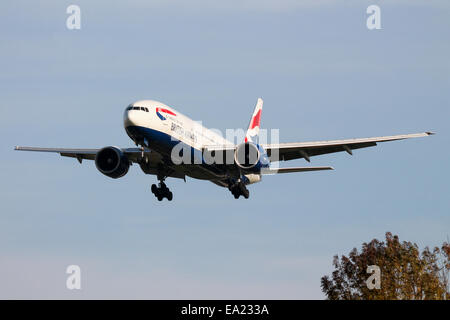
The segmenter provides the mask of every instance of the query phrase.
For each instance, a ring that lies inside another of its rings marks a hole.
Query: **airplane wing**
[[[81,149],[59,148],[48,148],[32,147],[28,147],[16,146],[14,150],[24,151],[47,152],[54,153],[58,153],[62,156],[71,157],[75,158],[81,163],[83,159],[90,160],[94,160],[96,155],[100,148],[96,149]],[[138,162],[142,155],[142,149],[138,148],[118,148],[122,150],[132,162]],[[145,148],[144,152],[149,152],[149,150]]]
[[[261,145],[266,151],[271,161],[290,160],[303,158],[309,162],[311,156],[315,156],[325,154],[345,151],[352,155],[352,150],[375,146],[380,142],[384,142],[429,136],[435,133],[430,132],[423,132],[425,133],[420,133],[400,135],[368,138],[323,141],[273,144]]]
[[[147,174],[157,175],[159,167],[164,164],[163,157],[158,152],[148,149],[144,149],[144,154],[142,148],[119,148],[127,157],[131,162],[138,163],[143,171]],[[95,160],[95,157],[100,148],[96,149],[81,149],[59,148],[51,148],[29,147],[16,146],[14,150],[24,151],[47,152],[54,153],[58,153],[62,156],[76,158],[81,164],[83,159],[90,160]],[[182,172],[179,172],[176,168],[172,168],[167,171],[167,176],[170,177],[184,179],[186,175]],[[143,154],[145,157],[145,161],[143,161]]]

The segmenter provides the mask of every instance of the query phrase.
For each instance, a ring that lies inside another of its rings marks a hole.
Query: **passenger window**
[[[149,111],[147,107],[145,107],[145,111],[148,112],[149,112]]]

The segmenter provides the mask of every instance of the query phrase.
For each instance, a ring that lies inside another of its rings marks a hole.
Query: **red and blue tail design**
[[[254,142],[254,141],[257,137],[259,133],[261,116],[262,113],[263,101],[261,98],[258,98],[257,103],[256,105],[251,119],[249,125],[245,138],[245,142]]]

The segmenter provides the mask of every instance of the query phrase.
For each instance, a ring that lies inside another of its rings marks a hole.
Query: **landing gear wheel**
[[[247,199],[249,198],[249,191],[246,187],[244,183],[240,182],[237,182],[237,183],[230,185],[229,185],[228,189],[230,190],[236,200],[237,199],[242,195],[245,199]]]
[[[158,201],[162,201],[163,198],[167,198],[171,202],[173,198],[173,194],[165,184],[163,181],[160,181],[159,186],[152,184],[151,189],[152,192],[158,200]]]

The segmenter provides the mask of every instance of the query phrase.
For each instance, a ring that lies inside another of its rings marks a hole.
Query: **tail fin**
[[[263,100],[259,97],[256,105],[251,119],[249,125],[245,138],[245,142],[253,142],[257,137],[259,133],[261,116],[263,104]]]

